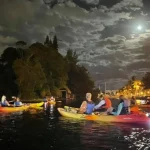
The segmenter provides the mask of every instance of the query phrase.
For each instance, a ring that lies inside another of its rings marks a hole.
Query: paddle
[[[7,102],[11,103],[15,101],[14,100],[10,101]]]

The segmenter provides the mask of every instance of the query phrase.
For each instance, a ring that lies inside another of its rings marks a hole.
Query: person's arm
[[[103,105],[105,104],[105,100],[102,100],[98,103],[100,104],[97,104],[94,108],[94,109],[98,109],[99,108]]]
[[[87,102],[85,101],[83,101],[80,107],[79,112],[83,112],[83,114],[86,110],[87,106]]]
[[[23,106],[23,104],[24,103],[20,102],[20,106]]]
[[[111,107],[107,109],[105,113],[107,114],[108,113],[112,113],[114,108],[112,107]]]
[[[120,115],[121,111],[123,107],[123,103],[120,103],[118,106],[118,108],[116,112],[115,112],[110,113],[116,116]]]

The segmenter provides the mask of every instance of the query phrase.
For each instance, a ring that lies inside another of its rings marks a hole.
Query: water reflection
[[[150,139],[149,141],[148,136],[150,137],[149,131],[149,127],[147,125],[143,125],[127,124],[121,124],[103,123],[91,121],[83,121],[60,117],[61,129],[62,127],[65,131],[66,129],[68,133],[76,134],[78,132],[80,136],[78,137],[80,140],[79,145],[85,149],[87,150],[94,149],[106,149],[111,150],[109,149],[116,150],[114,149],[121,150],[125,150],[130,148],[135,150],[139,148],[138,146],[140,145],[140,144],[145,146],[143,147],[148,147],[149,145]],[[142,139],[148,139],[145,143],[141,140],[138,140],[136,135],[134,133],[136,129],[137,135]],[[68,134],[64,134],[64,138],[70,139],[71,137],[70,135],[68,138]],[[134,134],[135,138],[134,140],[133,135]]]
[[[143,129],[145,128],[133,128],[131,134],[127,136],[124,136],[125,140],[129,142],[130,144],[129,143],[129,148],[131,148],[139,150],[148,150],[150,147],[150,129],[148,130]]]
[[[150,125],[121,124],[111,123],[106,123],[90,121],[80,120],[62,117],[58,114],[55,104],[46,110],[42,109],[31,109],[27,111],[14,114],[0,114],[0,145],[7,147],[4,149],[9,149],[14,150],[18,148],[23,147],[27,149],[40,149],[45,150],[49,149],[54,150],[52,149],[74,150],[76,149],[81,150],[112,150],[124,150],[128,149],[139,150],[144,150],[144,148],[148,147],[150,142]],[[8,147],[5,146],[8,145]]]

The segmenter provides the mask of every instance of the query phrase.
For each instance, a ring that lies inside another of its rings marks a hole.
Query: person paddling
[[[94,106],[95,106],[94,102],[91,100],[92,96],[92,94],[90,93],[86,93],[86,100],[82,102],[82,103],[79,109],[79,113],[92,114]]]
[[[111,114],[114,115],[123,115],[130,114],[130,101],[127,99],[122,95],[120,95],[119,99],[120,97],[120,101],[117,107],[117,110],[116,111],[112,111]]]
[[[23,106],[23,103],[21,102],[19,97],[16,97],[14,104],[15,107],[18,107]]]
[[[108,97],[107,95],[102,96],[104,95],[100,95],[99,99],[100,97],[100,102],[94,107],[94,111],[98,111],[96,110],[100,111],[101,110],[105,112],[103,113],[107,113],[106,114],[112,111],[112,105],[111,101]]]
[[[10,106],[9,102],[7,100],[5,95],[3,95],[1,99],[1,106],[4,107]]]

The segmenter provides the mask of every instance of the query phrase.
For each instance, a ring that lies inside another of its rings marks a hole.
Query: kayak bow
[[[35,108],[43,106],[44,102],[39,102],[41,103],[31,103],[29,104],[29,108]]]

